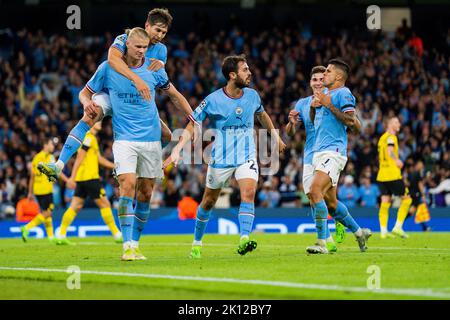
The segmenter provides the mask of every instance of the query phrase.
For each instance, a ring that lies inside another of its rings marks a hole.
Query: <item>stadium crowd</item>
[[[243,53],[247,56],[253,75],[253,86],[260,93],[264,107],[288,144],[288,149],[281,157],[280,169],[272,177],[261,176],[256,201],[260,207],[295,207],[309,205],[302,188],[302,151],[305,140],[305,131],[300,129],[291,140],[284,131],[289,111],[298,99],[309,94],[309,72],[313,66],[326,64],[333,57],[343,57],[353,68],[347,84],[357,99],[358,116],[362,124],[362,133],[357,136],[349,135],[349,159],[340,181],[339,198],[349,206],[377,206],[379,193],[375,180],[378,168],[377,155],[377,141],[384,131],[383,116],[397,114],[402,124],[399,140],[400,159],[409,167],[420,159],[424,162],[424,178],[428,203],[433,206],[450,206],[444,197],[450,190],[445,187],[450,178],[450,107],[449,56],[430,47],[408,29],[399,29],[396,34],[378,33],[350,34],[349,29],[338,36],[316,35],[308,28],[281,30],[276,29],[250,34],[236,27],[209,37],[200,37],[192,32],[181,37],[171,31],[164,41],[168,48],[167,74],[194,108],[211,92],[221,87],[224,81],[221,71],[221,61],[227,54]],[[47,136],[60,137],[56,158],[66,136],[82,114],[78,94],[101,61],[105,60],[108,49],[114,39],[111,33],[100,36],[60,35],[24,30],[3,32],[0,41],[0,200],[3,207],[14,206],[20,198],[26,197],[31,158],[41,150],[41,144]],[[166,170],[166,178],[156,186],[151,207],[174,206],[186,195],[200,201],[205,179],[206,165],[182,165]],[[185,127],[186,120],[167,98],[157,95],[157,101],[161,118],[173,129]],[[106,119],[99,137],[103,155],[112,160],[112,134],[110,119]],[[239,204],[239,194],[233,181],[229,188],[224,189],[216,206],[227,207]],[[113,202],[118,193],[110,171],[106,170],[101,173],[108,196]],[[57,203],[64,208],[72,196],[61,181],[54,190]],[[403,170],[406,180],[408,170]],[[71,164],[65,170],[70,171]]]

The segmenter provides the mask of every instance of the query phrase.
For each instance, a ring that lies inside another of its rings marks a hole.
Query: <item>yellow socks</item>
[[[52,217],[50,216],[46,218],[44,222],[45,228],[47,233],[47,237],[51,239],[52,238],[54,238],[53,228]]]
[[[105,208],[100,209],[101,215],[105,223],[109,228],[113,236],[115,236],[119,231],[119,230],[116,225],[115,222],[112,212],[111,208],[109,207]]]
[[[389,214],[389,209],[391,205],[391,203],[389,202],[382,202],[380,206],[379,212],[379,216],[380,228],[381,233],[387,233],[388,222]]]
[[[66,237],[67,229],[73,221],[77,214],[77,212],[70,207],[69,207],[64,214],[62,220],[60,228],[60,237],[62,238]]]
[[[403,224],[405,219],[408,214],[409,208],[412,202],[412,199],[409,197],[407,198],[402,199],[400,206],[397,213],[397,218],[396,223],[394,228],[397,228],[402,229]]]
[[[28,231],[29,230],[45,222],[45,217],[41,214],[39,212],[39,214],[35,216],[35,218],[28,223],[25,227]]]

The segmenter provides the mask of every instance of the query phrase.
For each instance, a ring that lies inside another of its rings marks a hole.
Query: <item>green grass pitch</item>
[[[0,299],[232,299],[422,299],[450,299],[450,233],[411,233],[409,239],[381,239],[375,233],[369,241],[369,250],[361,254],[352,234],[348,234],[343,244],[339,245],[337,254],[321,255],[306,255],[305,248],[314,242],[314,234],[255,234],[254,238],[258,241],[258,249],[241,257],[235,252],[239,236],[208,235],[204,236],[203,258],[199,261],[188,258],[192,239],[191,235],[169,235],[144,236],[141,240],[141,250],[148,257],[147,261],[120,262],[121,244],[114,244],[112,237],[93,237],[75,240],[77,246],[57,246],[44,239],[30,239],[26,244],[17,239],[0,239]],[[66,272],[67,268],[74,265],[80,268],[80,289],[67,289],[67,279],[73,275]],[[380,289],[373,289],[377,273],[380,280]]]

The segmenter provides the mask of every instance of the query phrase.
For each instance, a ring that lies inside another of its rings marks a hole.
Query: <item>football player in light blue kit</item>
[[[310,107],[314,100],[314,96],[312,95],[308,97],[299,99],[296,104],[294,109],[289,112],[289,122],[286,126],[286,131],[289,136],[294,136],[296,132],[296,128],[300,122],[305,126],[306,140],[304,146],[302,183],[305,194],[310,198],[310,188],[314,173],[314,169],[312,164],[313,154],[313,148],[315,140],[315,135],[314,124],[310,119]],[[313,92],[323,89],[323,74],[326,68],[323,66],[316,66],[312,68],[310,76],[310,86]],[[326,245],[329,252],[336,252],[337,248],[331,235],[327,223],[326,230]],[[336,221],[336,228],[337,238],[342,237],[342,233],[345,234],[345,228]]]
[[[149,66],[149,71],[156,71],[161,68],[163,68],[167,61],[167,48],[161,42],[166,35],[171,25],[173,19],[168,10],[160,8],[155,8],[149,12],[145,25],[145,29],[150,38],[149,48],[148,48],[145,56],[153,61]],[[137,89],[146,100],[150,100],[150,90],[146,82],[134,72],[129,69],[123,58],[127,50],[126,43],[129,36],[125,33],[116,37],[108,52],[108,62],[113,69],[133,82]]]
[[[345,85],[351,68],[343,61],[339,59],[331,59],[325,71],[323,85],[327,88],[326,92],[316,91],[314,95],[315,103],[311,104],[311,118],[314,122],[315,132],[315,142],[313,150],[313,157],[314,175],[310,193],[316,224],[318,239],[316,244],[307,248],[307,253],[328,253],[326,245],[326,233],[327,217],[329,213],[337,221],[341,223],[354,233],[360,249],[363,253],[367,248],[366,243],[371,234],[370,229],[360,228],[348,211],[345,205],[337,201],[336,189],[340,173],[344,168],[347,161],[347,128],[353,130],[357,121],[355,113],[356,99]]]
[[[167,62],[167,47],[161,42],[166,35],[172,23],[173,19],[171,15],[167,9],[156,8],[149,11],[145,25],[145,29],[150,38],[149,48],[147,49],[146,56],[152,61],[148,68],[151,71],[156,71],[164,67]],[[129,79],[135,86],[144,99],[150,100],[150,90],[147,84],[141,77],[128,67],[123,58],[127,50],[126,43],[129,36],[125,33],[116,37],[108,52],[108,62],[113,69]],[[161,119],[162,132],[164,139],[170,141],[171,139],[171,131],[167,125]]]
[[[202,201],[198,208],[193,244],[191,254],[191,258],[201,258],[202,238],[213,208],[223,187],[227,184],[230,178],[234,174],[240,188],[241,202],[239,209],[240,241],[238,248],[238,253],[244,255],[256,248],[257,244],[255,240],[249,238],[253,225],[255,212],[254,201],[258,178],[258,167],[254,137],[254,120],[255,114],[263,128],[268,129],[278,143],[279,151],[283,151],[285,146],[274,127],[269,115],[264,111],[259,94],[254,89],[248,88],[251,81],[251,72],[244,56],[229,56],[224,59],[222,66],[222,72],[227,81],[227,85],[223,88],[219,89],[207,96],[204,100],[194,111],[194,117],[196,121],[200,122],[208,118],[214,131],[214,139],[206,180],[206,186]],[[180,151],[190,138],[195,124],[189,124],[184,131],[180,141],[174,148],[171,155],[165,162],[165,166],[172,162],[176,165],[180,158]]]
[[[164,69],[154,72],[146,70],[152,61],[144,57],[149,41],[149,36],[143,28],[134,28],[128,32],[126,63],[144,80],[151,89],[151,101],[144,100],[134,86],[122,75],[113,70],[107,61],[103,62],[80,93],[80,100],[84,107],[84,114],[82,119],[71,131],[65,143],[59,159],[55,164],[40,164],[39,169],[50,178],[54,178],[59,175],[64,165],[77,150],[80,146],[87,132],[94,124],[105,116],[112,115],[112,122],[114,138],[113,151],[116,170],[120,186],[120,195],[118,212],[124,242],[122,260],[146,260],[139,249],[138,242],[150,212],[149,204],[155,179],[163,176],[162,169],[161,130],[158,111],[154,99],[155,88],[159,88],[168,94],[174,105],[192,117],[192,110],[187,101],[170,82]],[[96,105],[95,100],[95,94],[101,92],[108,92],[110,99],[110,105]],[[136,207],[132,206],[135,195],[137,199]]]

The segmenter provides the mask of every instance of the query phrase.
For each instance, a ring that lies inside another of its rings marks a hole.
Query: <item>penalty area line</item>
[[[227,278],[205,277],[156,274],[133,273],[87,270],[80,270],[80,274],[93,275],[115,276],[122,277],[130,277],[160,279],[206,282],[244,284],[268,286],[303,289],[330,291],[346,292],[365,293],[383,294],[400,295],[422,297],[441,298],[450,299],[450,293],[446,292],[440,292],[429,289],[391,288],[370,289],[363,287],[353,287],[347,286],[291,282],[259,280],[243,279]],[[39,268],[5,267],[0,266],[0,270],[11,271],[31,271],[53,273],[72,273],[65,269]]]

